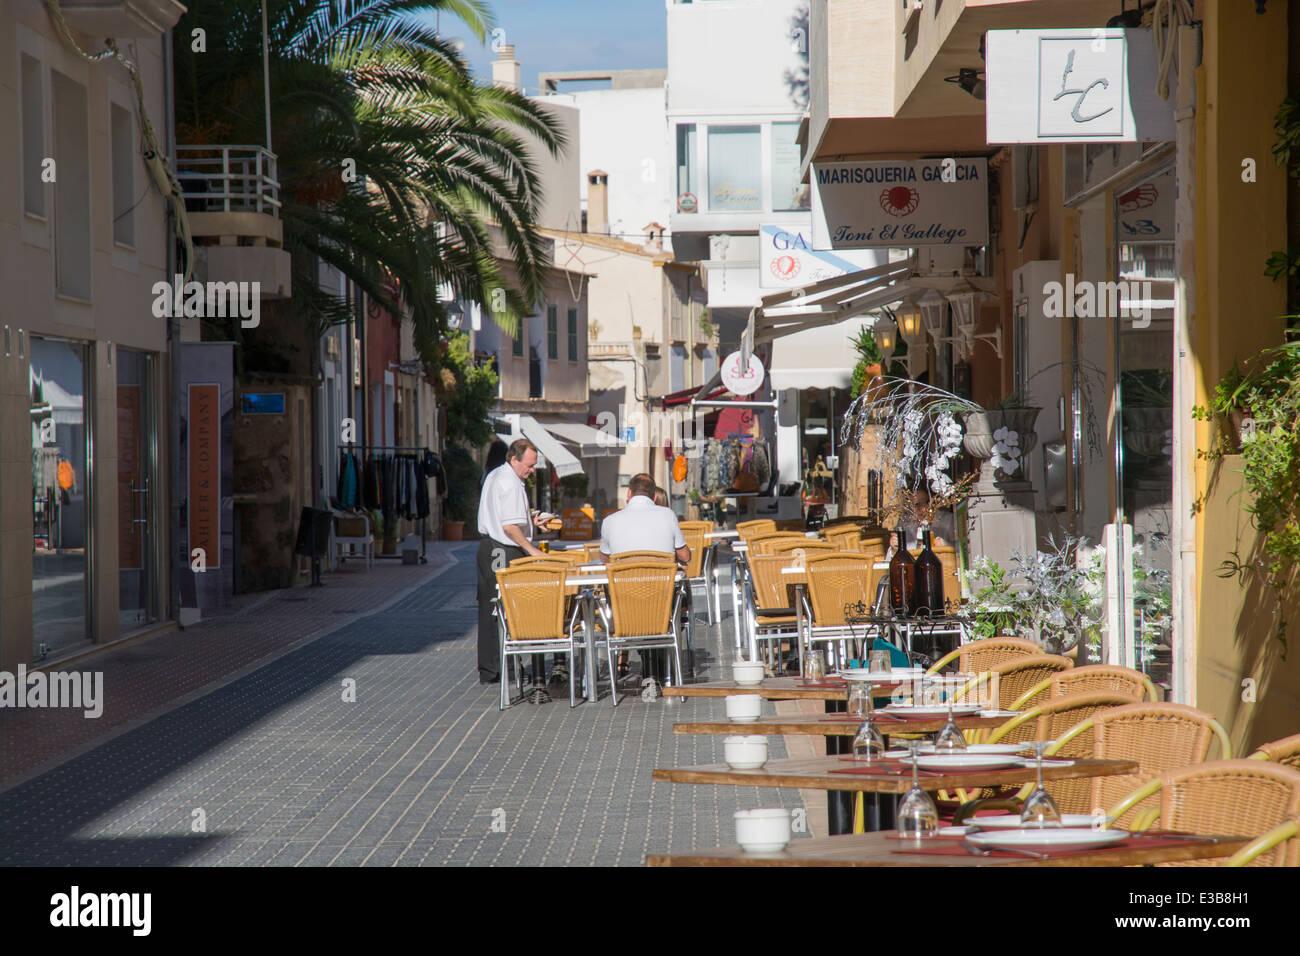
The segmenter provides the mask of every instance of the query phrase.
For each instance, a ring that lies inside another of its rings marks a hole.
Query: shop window
[[[695,124],[680,124],[676,128],[677,192],[679,199],[679,210],[683,212],[693,212],[694,208],[681,208],[680,197],[686,194],[697,195],[694,171],[697,163],[697,129]]]
[[[799,123],[772,123],[771,134],[772,202],[774,210],[803,210],[809,208],[809,187],[800,181],[801,158],[799,145],[796,141]]]
[[[709,209],[717,211],[759,211],[763,208],[761,173],[761,137],[760,126],[710,127],[708,133],[708,171]]]

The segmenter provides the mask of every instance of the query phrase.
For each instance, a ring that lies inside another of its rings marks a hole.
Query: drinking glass
[[[889,650],[872,650],[869,655],[869,671],[872,673],[887,673],[891,671],[891,656]]]
[[[967,742],[962,731],[955,722],[953,714],[954,698],[953,688],[949,687],[947,694],[948,714],[946,722],[936,737],[934,746],[936,753],[948,753],[963,752],[967,750]]]
[[[904,741],[912,755],[912,780],[911,787],[899,804],[897,812],[897,824],[900,837],[906,839],[924,839],[934,837],[939,827],[938,811],[933,799],[919,787],[919,750],[922,745],[920,741]]]
[[[858,717],[865,718],[870,710],[870,700],[871,688],[870,684],[860,681],[851,681],[849,687],[849,694],[847,704],[847,712],[851,715]]]
[[[852,759],[866,762],[871,762],[882,758],[885,751],[885,746],[883,736],[873,722],[872,695],[872,684],[865,682],[858,682],[853,685],[854,690],[861,688],[864,692],[864,718],[856,733],[852,743]],[[850,706],[851,713],[853,708],[851,691]]]
[[[807,654],[805,663],[806,669],[805,677],[815,681],[823,679],[825,675],[825,664],[824,655],[821,650],[809,650]]]
[[[1061,826],[1061,819],[1059,811],[1052,797],[1043,787],[1042,772],[1043,751],[1052,745],[1052,741],[1025,742],[1024,746],[1034,750],[1037,758],[1037,782],[1036,787],[1024,804],[1021,813],[1021,821],[1023,825],[1036,827]]]

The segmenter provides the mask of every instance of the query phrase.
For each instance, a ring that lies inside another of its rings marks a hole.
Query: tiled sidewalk
[[[172,640],[193,640],[201,627],[130,648],[135,661],[99,661],[117,696],[132,687],[142,702],[132,717],[119,712],[114,737],[0,794],[0,864],[268,865],[640,865],[646,854],[734,842],[732,811],[753,806],[803,806],[797,791],[652,783],[654,767],[722,761],[721,737],[672,734],[674,721],[722,717],[721,699],[642,702],[633,695],[614,709],[607,698],[571,710],[559,692],[553,704],[497,710],[495,688],[479,687],[474,669],[476,615],[471,544],[440,574],[429,568],[384,568],[419,586],[382,609],[383,598],[342,585],[338,574],[305,602],[269,600],[238,618],[208,625],[213,632],[181,658],[170,654]],[[700,624],[701,680],[722,675],[731,650]],[[254,635],[286,632],[275,658]],[[193,698],[141,723],[141,716],[185,694]],[[771,737],[773,759],[785,756],[784,741]],[[346,681],[355,681],[355,703],[343,700]],[[168,690],[150,683],[184,673]],[[262,649],[261,664],[255,663],[248,645]],[[245,659],[227,646],[245,646]]]

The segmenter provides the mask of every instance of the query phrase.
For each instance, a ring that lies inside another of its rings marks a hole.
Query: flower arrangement
[[[996,476],[999,480],[1007,478],[1015,474],[1019,470],[1021,453],[1019,433],[1015,430],[1007,427],[999,427],[994,431],[993,436],[995,440],[993,447],[993,454],[990,460],[996,472]]]

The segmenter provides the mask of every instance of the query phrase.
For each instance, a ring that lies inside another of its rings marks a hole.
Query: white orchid
[[[995,440],[990,460],[994,468],[1006,475],[1013,474],[1019,470],[1019,458],[1021,453],[1018,433],[1013,429],[1005,427],[1000,427],[994,431],[993,436]]]

